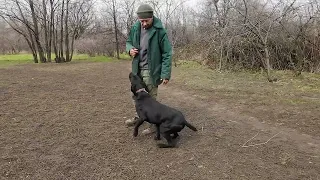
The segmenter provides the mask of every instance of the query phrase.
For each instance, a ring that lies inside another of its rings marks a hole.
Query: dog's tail
[[[186,121],[185,124],[186,126],[194,131],[197,131],[196,127],[195,127]]]

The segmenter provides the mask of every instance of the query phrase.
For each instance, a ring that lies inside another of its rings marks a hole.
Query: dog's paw
[[[161,137],[156,136],[155,135],[154,140],[159,141],[157,140],[161,140]]]

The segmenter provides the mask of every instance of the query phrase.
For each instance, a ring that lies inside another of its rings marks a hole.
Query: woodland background
[[[81,54],[112,56],[120,58],[119,54],[125,53],[125,43],[128,32],[132,24],[137,20],[135,12],[137,8],[142,2],[146,2],[154,7],[155,15],[161,19],[168,32],[169,37],[174,49],[174,60],[192,60],[219,70],[266,70],[269,81],[274,81],[271,74],[272,70],[292,70],[297,76],[304,72],[320,73],[320,53],[319,20],[320,0],[314,0],[301,1],[295,0],[201,0],[197,1],[175,0],[153,0],[149,1],[131,0],[43,0],[36,1],[29,0],[1,0],[0,5],[1,24],[0,29],[0,54],[15,54],[23,52],[32,53],[34,62],[70,62],[75,53]]]

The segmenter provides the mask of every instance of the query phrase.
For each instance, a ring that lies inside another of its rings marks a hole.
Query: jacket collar
[[[154,16],[153,17],[153,27],[160,29],[164,28],[159,18],[158,18]]]

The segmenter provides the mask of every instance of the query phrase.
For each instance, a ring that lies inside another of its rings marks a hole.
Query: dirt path
[[[216,97],[211,97],[207,94],[198,92],[189,87],[183,87],[179,84],[172,83],[165,87],[161,86],[159,92],[160,101],[181,110],[191,122],[199,128],[199,132],[193,132],[187,128],[183,130],[178,149],[156,149],[156,143],[151,136],[144,136],[132,137],[132,128],[127,128],[124,124],[125,118],[131,117],[134,111],[130,97],[128,77],[130,62],[112,62],[110,63],[82,63],[26,65],[0,70],[0,179],[152,179],[268,179],[320,179],[320,137],[302,134],[291,128],[279,127],[273,124],[261,122],[249,114],[241,114],[230,104],[215,102]],[[246,144],[249,139],[256,137]],[[260,143],[264,144],[252,146]]]

